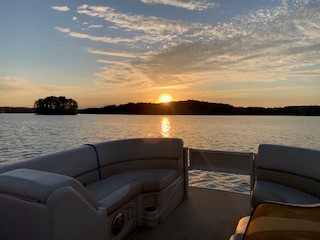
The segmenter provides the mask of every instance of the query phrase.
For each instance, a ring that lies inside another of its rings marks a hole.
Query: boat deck
[[[238,220],[242,217],[250,214],[250,196],[248,195],[223,191],[189,187],[189,199],[184,200],[166,220],[154,228],[140,227],[133,231],[126,239],[170,239],[174,240],[187,239],[194,239],[198,240],[213,239],[220,240],[229,239],[234,232]]]

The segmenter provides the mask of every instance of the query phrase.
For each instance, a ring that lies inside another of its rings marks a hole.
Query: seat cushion
[[[141,184],[137,182],[133,182],[125,185],[106,196],[99,200],[99,204],[102,206],[106,207],[108,216],[121,207],[141,193]]]
[[[310,221],[302,219],[285,218],[277,217],[270,217],[260,217],[250,222],[246,233],[245,240],[252,240],[257,239],[261,240],[280,239],[284,240],[301,239],[318,240],[320,237],[320,221]]]
[[[160,191],[169,185],[177,178],[178,174],[176,170],[168,169],[149,169],[151,170],[141,171],[135,171],[135,174],[134,172],[135,177],[133,180],[138,182],[142,184],[142,192],[144,193]]]
[[[141,193],[142,187],[140,183],[136,182],[131,182],[123,181],[119,178],[115,178],[113,176],[109,178],[102,180],[87,186],[87,189],[98,202],[102,206],[106,207],[107,211],[107,215],[109,215],[126,203],[131,200],[137,195]],[[118,180],[119,181],[115,181],[115,179]]]
[[[176,170],[168,169],[150,169],[146,170],[143,170],[126,172],[114,175],[102,180],[96,182],[87,186],[87,189],[98,202],[103,206],[107,207],[107,212],[109,214],[117,209],[127,202],[134,198],[137,195],[141,193],[160,191],[170,184],[177,178],[178,174]]]
[[[320,202],[320,199],[317,197],[301,191],[296,189],[279,184],[271,182],[265,181],[256,181],[253,193],[252,200],[252,204],[254,208],[261,202],[269,201],[273,201],[286,203],[301,204],[305,204],[316,203]]]

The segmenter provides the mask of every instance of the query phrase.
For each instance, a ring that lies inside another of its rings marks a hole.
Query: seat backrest
[[[320,176],[319,172],[320,166],[320,151],[308,149],[268,144],[263,144],[259,146],[256,164],[257,168],[257,180],[268,181],[278,183],[287,186],[292,187],[311,194],[320,197]]]
[[[122,172],[136,170],[164,168],[177,170],[181,175],[183,172],[183,143],[181,139],[167,138],[143,138],[139,139],[130,139],[106,142],[95,144],[99,156],[102,176],[105,177]]]
[[[50,154],[21,162],[2,167],[0,169],[0,173],[6,172],[12,170],[22,168],[43,171],[60,174],[68,176],[75,178],[84,185],[89,184],[98,180],[97,159],[95,152],[93,148],[89,146],[84,146],[73,149]]]

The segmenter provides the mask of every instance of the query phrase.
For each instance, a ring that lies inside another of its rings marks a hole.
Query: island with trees
[[[74,100],[70,98],[67,98],[63,96],[58,97],[52,96],[43,99],[39,99],[35,101],[34,105],[35,111],[36,114],[53,115],[74,115],[78,113],[78,103]]]

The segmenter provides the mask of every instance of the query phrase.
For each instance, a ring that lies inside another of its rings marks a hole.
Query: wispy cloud
[[[115,51],[107,51],[99,50],[89,49],[88,52],[94,54],[100,55],[111,56],[127,58],[136,58],[143,57],[143,55],[141,54],[127,52]]]
[[[115,11],[115,9],[107,6],[91,6],[84,4],[77,8],[77,13],[82,14],[89,15],[87,16],[102,18],[106,21],[113,24],[117,28],[134,34],[133,36],[137,41],[151,43],[149,44],[166,41],[173,41],[174,39],[178,39],[179,35],[189,33],[187,32],[193,29],[194,30],[202,25],[195,23],[185,23],[178,21],[167,20],[167,19],[156,17],[148,17],[141,15],[137,15],[120,13]]]
[[[105,37],[95,36],[87,34],[75,32],[71,31],[69,28],[55,27],[55,29],[62,33],[66,33],[68,36],[81,39],[86,39],[97,42],[110,43],[131,43],[137,41],[134,39],[126,38],[122,38],[116,37],[118,38]]]
[[[21,77],[17,76],[0,76],[0,92],[16,92],[20,91],[29,90],[33,88],[33,85],[25,79]]]
[[[126,66],[130,66],[130,63],[128,62],[120,61],[110,60],[106,60],[101,59],[97,60],[97,62],[106,64],[117,65]]]
[[[69,28],[55,27],[56,30],[62,33],[70,33],[70,29]]]
[[[70,8],[66,6],[51,6],[51,8],[58,11],[65,12],[70,10]]]
[[[175,36],[188,36],[190,40],[170,46],[165,50],[155,54],[145,59],[131,61],[129,65],[121,69],[115,74],[116,68],[104,69],[101,77],[106,76],[124,80],[134,71],[139,72],[140,78],[148,81],[150,85],[157,87],[174,86],[180,84],[196,84],[200,81],[204,84],[220,81],[226,82],[231,81],[236,82],[272,81],[289,78],[297,68],[320,64],[320,53],[319,49],[320,35],[320,7],[310,7],[306,1],[296,1],[294,7],[284,3],[280,6],[267,9],[260,9],[247,15],[238,16],[227,22],[211,26],[205,24],[193,23],[186,26],[182,23],[177,23],[181,28],[168,27],[173,41]],[[138,23],[139,16],[118,14],[111,8],[90,7],[83,5],[80,9],[84,10],[86,14],[96,17],[102,17],[116,24],[117,27],[129,30],[139,30],[145,33],[144,37],[157,34],[162,34],[161,26],[157,29],[158,23],[162,19],[154,18],[153,26],[143,26]],[[316,71],[301,71],[295,75],[310,74],[316,74]],[[195,39],[201,37],[205,40],[199,41]],[[144,22],[143,16],[140,22]],[[130,24],[128,18],[132,18]]]
[[[161,4],[166,5],[183,8],[189,10],[201,10],[199,11],[205,10],[209,8],[215,7],[220,5],[220,4],[213,2],[206,1],[200,0],[141,0],[141,2],[149,4]]]
[[[64,86],[52,84],[39,83],[35,83],[26,79],[26,78],[18,76],[0,76],[0,92],[1,92],[12,95],[12,94],[18,94],[31,95],[31,96],[45,93],[50,92],[53,94],[57,93],[59,94],[63,94],[63,92],[66,92],[75,90],[75,92],[84,92],[88,91],[90,92],[94,91],[94,89],[86,87]],[[17,96],[13,95],[13,98]]]
[[[102,25],[92,25],[88,26],[88,28],[102,28],[104,26]]]

